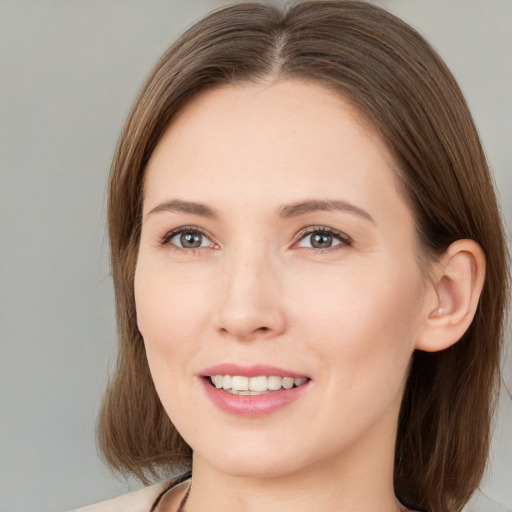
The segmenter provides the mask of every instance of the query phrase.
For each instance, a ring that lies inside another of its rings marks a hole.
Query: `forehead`
[[[302,135],[314,136],[312,142],[319,137],[323,138],[327,144],[332,136],[338,144],[340,137],[346,136],[349,131],[351,135],[364,134],[385,153],[385,145],[373,128],[342,94],[316,82],[293,79],[283,79],[278,81],[261,84],[250,83],[237,85],[225,85],[204,91],[195,97],[180,110],[160,141],[169,146],[174,138],[176,145],[184,143],[187,137],[192,136],[205,144],[214,136],[218,136],[232,128],[235,133],[231,133],[230,137],[236,136],[233,142],[250,141],[253,147],[258,142],[269,142],[277,137],[283,145]],[[163,145],[159,144],[152,155],[153,159]]]
[[[357,188],[360,201],[370,204],[376,199],[371,195],[384,185],[391,191],[397,193],[392,159],[385,145],[354,108],[340,95],[318,84],[292,80],[284,80],[271,84],[228,85],[204,92],[186,106],[168,128],[152,155],[147,168],[145,195],[148,203],[164,199],[164,195],[171,193],[176,196],[207,194],[209,199],[222,201],[234,195],[270,197],[287,202],[308,197],[327,197],[336,191],[343,196],[354,195]]]

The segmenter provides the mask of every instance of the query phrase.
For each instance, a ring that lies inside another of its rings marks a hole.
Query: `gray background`
[[[106,179],[116,140],[133,98],[152,65],[178,34],[209,10],[228,2],[207,0],[0,0],[0,453],[0,512],[62,511],[124,493],[138,484],[113,478],[98,458],[94,441],[94,424],[108,369],[113,363],[115,332],[105,224]],[[439,51],[453,71],[467,96],[495,174],[509,228],[512,224],[512,0],[383,0],[379,2],[418,28]],[[482,489],[494,500],[512,510],[512,401],[508,393],[502,393],[489,470]],[[505,379],[512,390],[511,359],[505,365]]]

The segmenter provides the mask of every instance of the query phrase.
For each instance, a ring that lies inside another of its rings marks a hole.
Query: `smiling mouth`
[[[273,376],[256,376],[252,377],[233,375],[215,375],[207,377],[209,383],[218,389],[222,389],[229,393],[237,395],[261,395],[283,390],[289,390],[303,385],[310,380],[306,377],[300,378]]]

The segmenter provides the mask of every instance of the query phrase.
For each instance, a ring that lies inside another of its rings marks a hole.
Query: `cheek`
[[[209,288],[200,279],[188,279],[179,276],[187,274],[172,273],[142,262],[137,265],[134,284],[137,319],[137,325],[147,344],[165,345],[179,343],[181,339],[186,340],[196,331],[204,316],[204,310],[211,301]]]
[[[326,396],[335,397],[337,407],[329,412],[329,422],[338,425],[345,425],[347,416],[351,418],[352,425],[346,435],[353,435],[374,424],[389,411],[392,422],[399,406],[405,385],[411,356],[414,349],[414,341],[421,298],[419,283],[412,274],[409,279],[396,279],[388,272],[385,278],[376,283],[375,276],[331,275],[329,279],[315,279],[314,294],[310,285],[303,289],[302,300],[297,302],[296,319],[303,339],[309,340],[310,360],[317,363],[316,377],[319,388],[326,390]],[[332,444],[337,442],[337,428],[329,439]],[[316,423],[315,412],[309,419],[312,425]]]
[[[190,376],[194,373],[191,365],[199,348],[200,333],[204,331],[205,317],[205,309],[211,306],[212,301],[210,289],[200,280],[186,280],[179,276],[184,273],[172,274],[153,265],[144,265],[143,261],[137,268],[134,285],[138,328],[143,338],[149,366],[156,389],[169,415],[174,416],[175,396],[188,396],[190,390],[185,387],[190,384]]]
[[[173,274],[152,263],[147,264],[142,258],[138,264],[135,276],[134,287],[138,328],[143,338],[147,359],[156,390],[170,418],[179,420],[176,426],[193,419],[193,413],[187,402],[176,398],[191,395],[191,385],[198,385],[190,377],[194,372],[190,365],[198,351],[198,332],[202,330],[205,316],[204,310],[211,301],[208,289],[199,280],[184,280],[181,273]]]
[[[369,266],[367,272],[331,272],[325,275],[317,274],[314,280],[306,280],[296,284],[294,302],[296,306],[294,317],[306,339],[313,340],[312,348],[323,355],[322,359],[344,367],[349,374],[360,372],[367,374],[383,372],[393,373],[398,367],[406,368],[413,349],[422,302],[422,282],[419,274],[414,268],[407,272],[398,272],[391,266],[379,272],[371,272]]]

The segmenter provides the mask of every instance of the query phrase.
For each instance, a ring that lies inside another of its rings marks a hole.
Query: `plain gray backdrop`
[[[94,437],[96,417],[108,371],[114,360],[115,329],[105,224],[106,179],[116,141],[129,107],[145,77],[160,55],[182,31],[208,11],[228,2],[207,0],[0,0],[0,467],[0,512],[57,512],[109,498],[137,487],[136,483],[115,479],[98,459]],[[379,0],[381,4],[419,29],[442,55],[458,79],[470,105],[495,174],[510,232],[512,219],[512,0]],[[509,393],[502,392],[489,469],[482,488],[486,496],[512,510],[512,401]],[[504,380],[512,390],[511,359],[504,361]]]

